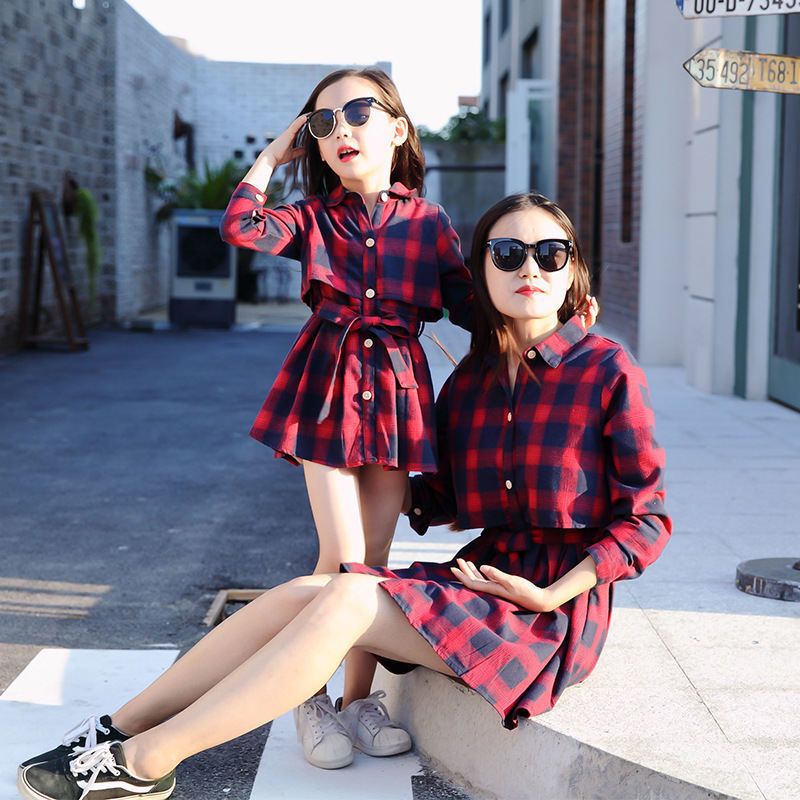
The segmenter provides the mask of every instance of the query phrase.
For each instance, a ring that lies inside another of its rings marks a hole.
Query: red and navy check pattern
[[[496,708],[507,727],[516,727],[518,716],[533,716],[551,708],[565,688],[589,676],[608,636],[613,581],[636,577],[661,554],[672,530],[664,504],[664,456],[654,439],[654,422],[645,376],[619,344],[585,332],[577,316],[525,355],[534,375],[520,367],[513,392],[504,371],[497,372],[495,363],[460,364],[443,388],[437,401],[440,471],[412,479],[411,525],[422,534],[430,524],[456,523],[461,528],[485,528],[481,536],[464,547],[458,556],[523,576],[540,586],[548,586],[590,555],[595,562],[599,584],[551,613],[532,613],[488,594],[473,592],[454,580],[448,564],[417,563],[399,571],[346,563],[344,570],[376,574],[411,622],[452,669]],[[398,662],[386,662],[390,670],[403,671]]]
[[[458,237],[443,210],[398,183],[381,193],[371,218],[360,195],[338,186],[328,197],[311,196],[295,204],[266,209],[266,196],[245,182],[235,190],[221,223],[221,235],[228,243],[300,260],[302,267],[301,298],[315,311],[290,352],[254,424],[250,434],[290,460],[304,459],[337,467],[350,467],[373,463],[410,470],[436,469],[434,398],[426,357],[418,339],[423,322],[439,320],[446,307],[453,322],[467,328],[471,326],[472,284],[460,250]]]

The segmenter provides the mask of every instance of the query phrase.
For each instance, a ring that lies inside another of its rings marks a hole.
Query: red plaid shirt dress
[[[524,577],[546,588],[589,555],[595,561],[598,585],[551,612],[535,613],[487,593],[472,591],[457,581],[446,564],[418,562],[399,570],[348,563],[341,570],[376,575],[416,629],[453,671],[497,710],[507,728],[516,728],[519,716],[533,716],[551,709],[566,687],[584,680],[594,668],[608,632],[614,581],[635,578],[659,556],[672,530],[664,504],[664,456],[654,439],[654,422],[645,375],[620,345],[585,331],[578,316],[525,353],[534,377],[520,366],[512,391],[505,369],[498,372],[496,360],[477,365],[464,360],[446,382],[436,403],[441,467],[436,473],[412,477],[411,526],[422,535],[431,524],[455,523],[460,529],[483,528],[481,535],[462,548],[457,556]],[[383,659],[388,668],[398,673],[414,667]]]
[[[219,227],[223,239],[231,244],[300,260],[302,267],[301,298],[314,312],[298,335],[252,427],[251,435],[290,461],[306,460],[339,468],[381,463],[386,468],[427,471],[436,470],[434,395],[428,363],[419,339],[424,322],[439,320],[447,307],[452,321],[469,330],[472,299],[471,278],[463,260],[457,235],[444,211],[399,183],[381,193],[371,217],[361,196],[339,186],[327,196],[310,196],[298,203],[265,209],[266,196],[249,183],[241,183],[233,194]]]

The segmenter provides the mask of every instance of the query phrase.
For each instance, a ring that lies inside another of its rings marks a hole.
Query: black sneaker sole
[[[18,773],[17,784],[17,788],[20,796],[26,800],[52,800],[46,796],[43,795],[28,785],[24,778],[24,769]],[[174,777],[171,786],[163,791],[143,794],[131,793],[127,796],[130,800],[134,800],[140,798],[144,800],[165,800],[171,796],[175,789],[176,785]]]

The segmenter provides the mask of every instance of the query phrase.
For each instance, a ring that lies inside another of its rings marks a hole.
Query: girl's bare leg
[[[268,642],[294,618],[318,593],[329,581],[332,576],[318,575],[299,578],[274,588],[232,615],[207,635],[140,694],[112,714],[113,723],[124,732],[134,734],[146,731],[185,709],[249,658]]]
[[[365,468],[341,469],[304,461],[303,465],[308,493],[319,540],[319,558],[313,574],[325,574],[338,573],[340,564],[344,562],[364,563],[366,547],[360,496],[361,471]],[[359,674],[363,656],[349,654],[345,663],[345,675]],[[369,676],[370,685],[375,666],[372,658],[372,672]],[[369,666],[371,656],[365,659]],[[318,692],[327,690],[324,685]],[[363,696],[369,693],[369,686]]]
[[[409,623],[394,601],[379,587],[380,579],[373,576],[346,574],[334,576],[291,622],[258,651],[186,709],[160,725],[127,741],[123,746],[128,764],[134,772],[144,778],[160,778],[189,756],[242,735],[279,716],[299,704],[332,675],[347,652],[353,647],[364,648],[390,658],[411,661],[452,676],[453,672]],[[269,616],[266,602],[260,607],[265,616]]]
[[[364,563],[370,566],[384,566],[388,564],[389,551],[404,498],[408,476],[404,470],[385,470],[379,464],[360,467],[358,475],[358,487],[366,550]],[[365,697],[370,693],[377,663],[372,653],[356,649],[347,656],[342,709],[353,701]]]

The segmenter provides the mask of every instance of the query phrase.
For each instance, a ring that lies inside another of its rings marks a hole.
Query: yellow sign
[[[683,64],[684,69],[701,85],[705,87],[800,94],[800,58],[788,56],[722,49],[707,48],[698,52]]]

